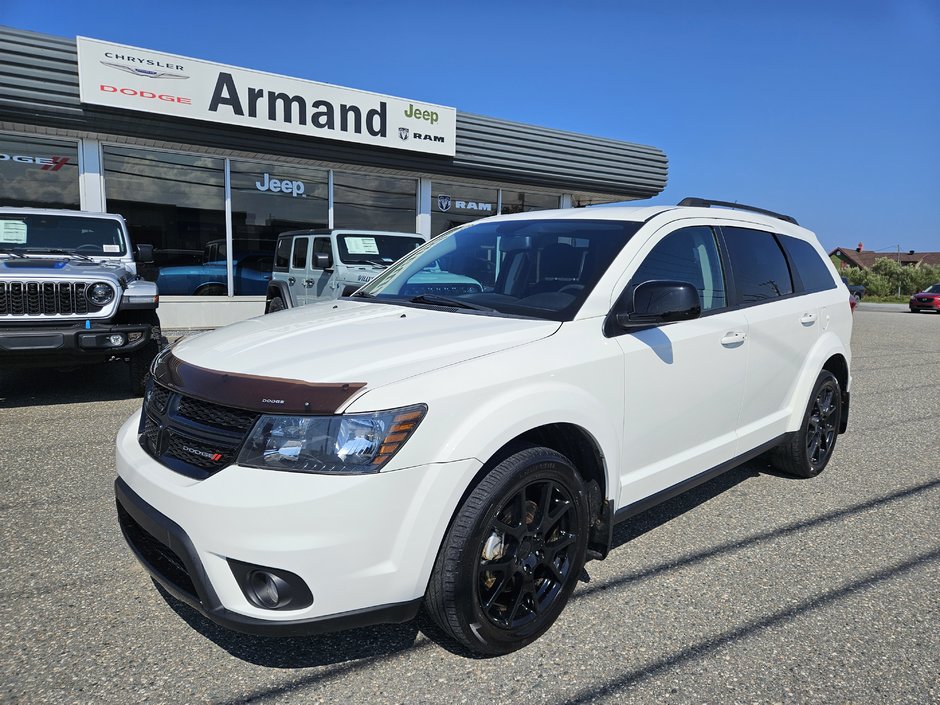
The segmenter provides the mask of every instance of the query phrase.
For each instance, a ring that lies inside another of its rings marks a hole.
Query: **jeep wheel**
[[[143,396],[148,382],[151,363],[161,349],[162,339],[162,334],[159,326],[153,326],[150,341],[142,348],[131,355],[128,362],[129,380],[131,392],[136,396]]]
[[[268,300],[265,313],[272,313],[278,311],[285,310],[284,300],[280,296],[276,296]]]
[[[801,428],[789,441],[777,449],[774,465],[780,470],[795,476],[807,478],[816,476],[825,468],[832,454],[838,436],[842,413],[841,389],[837,378],[829,371],[823,370],[818,377],[810,398]]]
[[[424,609],[443,630],[472,651],[491,655],[508,653],[531,643],[547,630],[562,611],[578,579],[585,561],[589,519],[588,504],[582,483],[571,463],[558,452],[535,446],[515,453],[491,470],[460,507],[440,549],[428,587]]]

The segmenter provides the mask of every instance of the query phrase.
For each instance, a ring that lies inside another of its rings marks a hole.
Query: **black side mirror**
[[[328,269],[332,267],[332,255],[325,253],[318,253],[314,255],[313,267],[319,269]]]
[[[152,263],[154,260],[153,255],[154,247],[150,244],[139,244],[135,246],[135,261],[142,263]]]
[[[639,284],[633,291],[633,311],[629,313],[620,313],[615,316],[618,325],[626,329],[694,319],[701,315],[701,305],[697,289],[691,283],[674,281],[649,281]]]

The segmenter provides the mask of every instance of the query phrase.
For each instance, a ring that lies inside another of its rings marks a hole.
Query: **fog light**
[[[108,336],[108,341],[111,345],[116,347],[123,345],[125,341],[124,336],[119,334],[117,334]]]
[[[275,609],[289,598],[289,587],[285,581],[279,577],[266,571],[257,570],[249,573],[248,578],[248,587],[251,595],[258,606],[269,609]]]

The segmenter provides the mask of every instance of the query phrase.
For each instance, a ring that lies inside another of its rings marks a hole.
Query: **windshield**
[[[460,309],[487,309],[501,313],[559,320],[571,320],[599,279],[642,223],[620,221],[560,219],[556,220],[516,220],[497,222],[480,222],[456,229],[433,240],[412,255],[398,262],[360,290],[358,295],[389,300],[446,306],[449,299]]]
[[[424,239],[416,235],[412,237],[363,233],[340,234],[337,238],[340,260],[346,264],[361,264],[388,265],[394,262],[424,243]]]
[[[121,256],[127,252],[120,222],[112,219],[37,214],[33,215],[0,215],[0,251],[23,253],[72,253],[88,256]]]
[[[940,284],[934,284],[926,289],[924,293],[940,293]]]

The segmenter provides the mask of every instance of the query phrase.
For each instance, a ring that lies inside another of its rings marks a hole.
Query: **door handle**
[[[315,282],[311,279],[306,279],[304,280],[303,281],[303,286],[307,288],[314,286]]]
[[[800,319],[800,323],[805,326],[809,326],[814,324],[817,317],[815,313],[805,313]]]
[[[288,281],[289,285],[294,285],[296,282],[295,277],[292,277],[292,276],[288,278]]]
[[[737,347],[744,343],[746,339],[746,333],[739,331],[729,331],[720,339],[721,345],[728,347]]]

